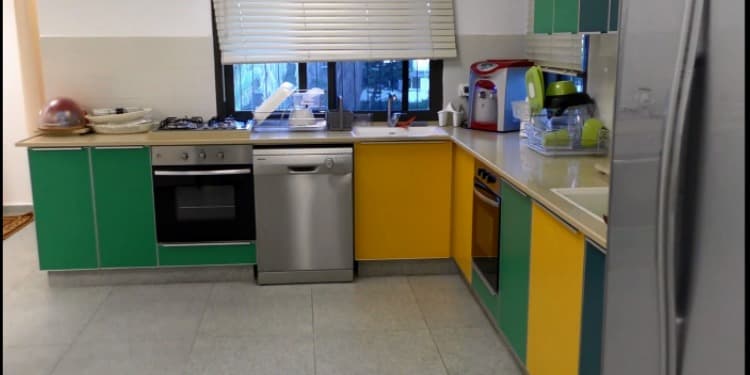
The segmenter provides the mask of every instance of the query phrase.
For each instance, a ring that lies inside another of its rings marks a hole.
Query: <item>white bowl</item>
[[[102,115],[97,116],[91,115],[86,115],[86,117],[91,123],[98,124],[119,123],[141,119],[147,114],[151,112],[151,108],[143,108],[142,110],[133,112],[129,112],[120,114]]]

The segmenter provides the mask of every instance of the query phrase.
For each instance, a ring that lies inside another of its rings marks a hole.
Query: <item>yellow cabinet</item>
[[[458,146],[453,144],[453,182],[452,191],[451,240],[451,254],[467,281],[471,284],[472,276],[471,262],[472,228],[472,210],[474,166],[474,159],[469,153]]]
[[[452,142],[448,141],[426,141],[422,142],[367,142],[355,144],[354,169],[355,247],[355,260],[415,259],[446,258],[450,257],[451,161]]]
[[[530,375],[577,375],[578,371],[584,263],[584,236],[535,203],[532,207],[531,249],[529,296],[527,357],[527,366]]]

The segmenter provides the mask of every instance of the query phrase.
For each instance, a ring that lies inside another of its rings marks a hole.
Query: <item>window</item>
[[[326,110],[330,103],[337,103],[337,97],[342,95],[345,109],[357,112],[372,112],[374,120],[385,120],[388,95],[395,95],[392,108],[393,112],[405,112],[415,115],[421,120],[434,119],[442,101],[442,62],[428,59],[413,60],[349,61],[342,62],[272,63],[237,64],[222,67],[219,61],[215,62],[222,75],[217,85],[217,99],[220,103],[220,116],[232,115],[239,119],[249,118],[251,112],[276,90],[285,81],[291,82],[300,89],[307,89],[317,87],[324,89],[327,94],[321,101],[321,109]],[[283,111],[292,110],[292,102],[290,97],[277,109]],[[338,104],[334,104],[330,107],[335,108]]]
[[[392,110],[416,115],[418,120],[434,119],[442,104],[442,59],[456,57],[453,0],[360,0],[333,2],[309,0],[276,2],[273,8],[267,0],[212,0],[212,16],[218,115],[246,119],[256,107],[285,81],[293,82],[300,89],[319,87],[328,93],[322,101],[322,107],[337,107],[337,97],[342,96],[345,109],[360,112],[372,112],[374,120],[384,120],[388,96],[395,95]],[[292,106],[291,100],[280,107],[288,111]]]

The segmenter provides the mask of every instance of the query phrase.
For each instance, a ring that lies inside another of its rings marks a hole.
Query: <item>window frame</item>
[[[215,73],[216,101],[217,114],[219,118],[224,118],[230,115],[239,121],[245,121],[251,118],[252,111],[234,111],[234,74],[233,65],[222,65],[221,60],[221,55],[216,25],[215,12],[212,4],[211,10]],[[416,116],[416,120],[437,120],[437,112],[441,109],[443,97],[443,60],[430,60],[429,78],[430,82],[429,97],[430,108],[426,110],[408,110],[409,96],[409,60],[402,60],[402,95],[401,108],[393,108],[391,112],[401,112]],[[329,108],[333,109],[338,107],[336,80],[336,61],[328,61],[328,87],[325,88],[328,98]],[[307,89],[307,62],[297,62],[298,66],[299,89]],[[386,111],[355,111],[355,113],[372,113],[373,121],[386,121]]]

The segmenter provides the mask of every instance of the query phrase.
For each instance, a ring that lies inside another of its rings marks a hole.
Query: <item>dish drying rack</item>
[[[607,155],[608,149],[609,129],[602,127],[593,132],[584,130],[584,123],[590,116],[585,113],[566,113],[560,116],[549,116],[544,112],[531,116],[531,120],[526,129],[527,147],[545,156],[557,156],[574,155],[578,156],[591,155]]]

